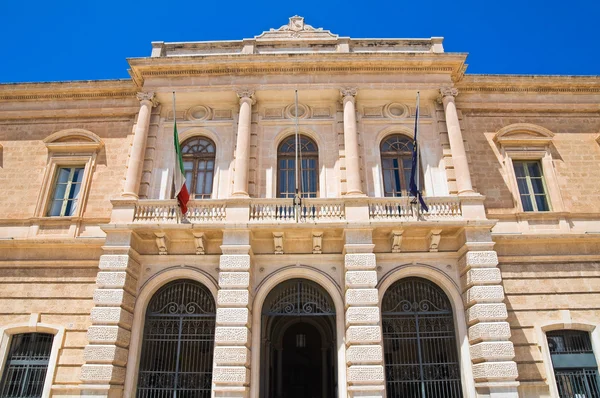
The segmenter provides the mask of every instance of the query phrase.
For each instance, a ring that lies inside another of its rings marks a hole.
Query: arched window
[[[314,141],[303,135],[299,135],[299,149],[300,171],[302,175],[301,181],[299,188],[303,197],[314,198],[317,196],[318,186],[318,148]],[[287,137],[279,146],[278,151],[278,189],[277,196],[281,198],[293,198],[295,194],[296,170],[296,144],[295,135]]]
[[[184,142],[182,146],[182,151],[187,189],[190,194],[192,199],[210,199],[212,193],[215,162],[215,145],[213,141],[205,137],[194,137]]]
[[[176,280],[162,287],[152,298],[147,307],[143,335],[142,352],[139,370],[137,393],[137,398],[168,397],[192,397],[207,398],[211,396],[212,370],[215,324],[215,302],[210,292],[201,284],[192,280]]]
[[[461,398],[462,394],[460,371],[452,308],[447,296],[437,285],[425,279],[419,278],[407,278],[395,282],[386,292],[382,301],[382,324],[387,392],[387,398],[413,397],[418,398],[440,397]]]
[[[384,188],[384,196],[391,197],[408,196],[410,176],[412,164],[413,140],[407,136],[396,134],[388,137],[381,143],[380,148]]]

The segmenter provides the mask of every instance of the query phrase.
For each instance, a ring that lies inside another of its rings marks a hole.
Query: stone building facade
[[[302,17],[291,17],[288,24],[242,41],[169,43],[153,42],[151,57],[129,59],[131,80],[0,84],[0,384],[0,396],[109,397],[189,397],[597,397],[600,350],[600,77],[466,75],[466,54],[444,52],[441,39],[351,39],[305,24]],[[180,213],[172,191],[175,119],[193,197],[185,217]],[[429,211],[423,211],[406,195],[418,94],[420,179]],[[299,131],[303,201],[294,205],[295,154],[289,151]]]

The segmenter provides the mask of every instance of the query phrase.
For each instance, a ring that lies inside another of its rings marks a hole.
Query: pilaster
[[[226,231],[224,235],[219,268],[216,323],[213,378],[213,388],[216,397],[245,397],[249,396],[250,372],[251,318],[250,306],[251,286],[251,255],[248,231]]]
[[[383,397],[385,392],[384,386],[385,380],[384,376],[382,334],[380,323],[380,312],[378,305],[376,258],[373,249],[371,230],[346,230],[345,235],[346,240],[345,251],[345,309],[347,378],[349,397],[365,396],[374,397]]]
[[[517,397],[518,375],[517,366],[514,361],[515,353],[513,344],[510,340],[511,334],[509,325],[507,321],[508,316],[504,298],[501,273],[498,267],[498,259],[497,254],[493,249],[493,243],[489,237],[489,231],[466,230],[467,241],[463,247],[463,253],[460,259],[459,263],[468,330],[468,335],[475,386],[479,396],[488,396]]]

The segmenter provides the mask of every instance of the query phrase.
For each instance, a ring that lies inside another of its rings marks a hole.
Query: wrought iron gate
[[[304,315],[315,316],[328,316],[335,315],[335,311],[331,299],[327,293],[317,284],[308,280],[300,279],[293,279],[282,283],[268,295],[262,310],[263,315],[278,316],[300,316]]]
[[[137,398],[183,398],[210,397],[211,390],[215,321],[215,304],[211,294],[203,285],[191,280],[178,280],[163,286],[151,299],[146,313],[141,358],[138,377]]]
[[[462,394],[458,356],[451,305],[445,293],[433,283],[421,278],[406,278],[395,283],[386,291],[382,303],[382,318],[387,394],[387,398],[461,398]]]

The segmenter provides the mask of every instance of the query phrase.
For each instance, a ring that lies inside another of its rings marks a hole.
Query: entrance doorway
[[[337,359],[335,324],[335,311],[331,298],[323,288],[311,281],[303,279],[293,279],[282,283],[272,290],[267,297],[263,306],[261,330],[262,336],[260,394],[260,398],[329,398],[337,396]]]

